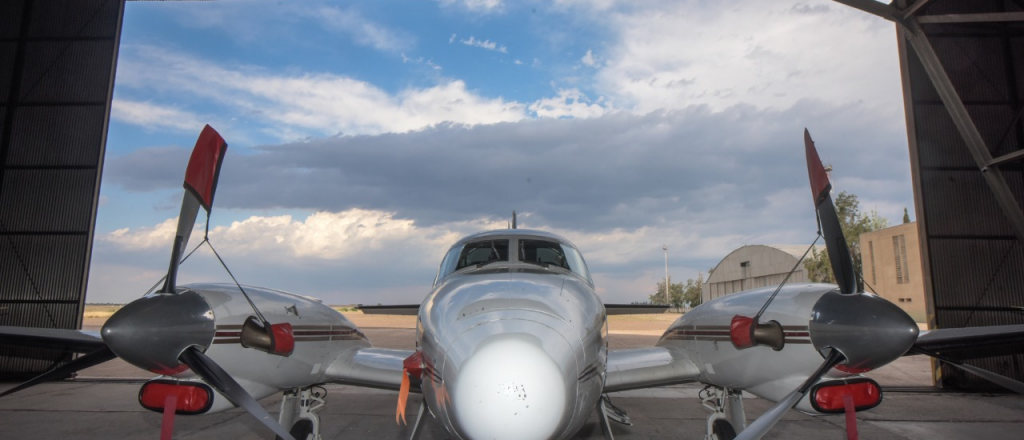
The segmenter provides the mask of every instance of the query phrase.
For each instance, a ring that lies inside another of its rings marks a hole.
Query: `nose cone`
[[[566,388],[571,388],[563,368],[546,352],[538,337],[521,333],[494,336],[483,342],[463,364],[452,381],[446,376],[445,381],[451,383],[454,422],[465,438],[473,439],[545,439],[558,437],[571,416],[575,403],[575,395],[570,399]]]
[[[202,296],[192,291],[187,290],[178,294],[158,294],[146,296],[126,305],[108,319],[101,331],[102,339],[114,353],[126,361],[138,367],[160,374],[173,374],[185,370],[178,358],[185,349],[194,345],[209,347],[215,333],[215,323],[212,309]]]
[[[820,351],[828,347],[838,349],[848,360],[843,366],[843,371],[856,372],[868,371],[883,366],[905,354],[916,341],[919,331],[916,322],[899,307],[884,299],[872,294],[864,293],[845,295],[832,291],[822,296],[814,306],[809,327],[810,336],[815,348]]]

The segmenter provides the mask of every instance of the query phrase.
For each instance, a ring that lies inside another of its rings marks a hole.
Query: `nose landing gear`
[[[281,403],[279,422],[282,426],[291,426],[289,433],[297,440],[322,440],[320,433],[320,418],[315,412],[321,409],[325,404],[326,390],[321,387],[315,386],[307,388],[291,390],[284,393],[284,397]],[[281,440],[281,437],[276,437],[276,440]],[[315,387],[320,391],[314,391]]]
[[[742,391],[716,387],[709,385],[702,390],[699,395],[703,405],[713,412],[707,417],[707,432],[704,440],[733,440],[746,426],[746,420],[742,400]]]

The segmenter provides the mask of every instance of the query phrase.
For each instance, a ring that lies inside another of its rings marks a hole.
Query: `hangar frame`
[[[897,0],[888,5],[871,0],[834,0],[894,22],[897,28],[913,183],[920,237],[929,323],[934,329],[1024,323],[1024,211],[1020,208],[1024,195],[1024,177],[1020,160],[1024,157],[1024,2],[1018,0]],[[982,368],[1022,380],[1024,376],[1024,356],[1019,354],[968,361]],[[953,368],[937,366],[933,375],[939,386],[988,390],[992,385]]]
[[[0,0],[0,325],[76,329],[81,327],[118,47],[124,0]],[[31,377],[69,358],[65,355],[43,350],[0,348],[0,379],[17,380]]]

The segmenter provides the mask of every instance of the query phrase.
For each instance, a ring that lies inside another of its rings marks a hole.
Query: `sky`
[[[209,226],[209,238],[239,281],[320,298],[330,304],[407,304],[420,302],[429,291],[443,253],[463,235],[505,227],[516,209],[520,227],[552,231],[577,244],[589,264],[599,294],[608,303],[645,301],[664,277],[665,245],[673,281],[697,278],[738,246],[758,244],[811,244],[817,232],[804,161],[802,130],[809,128],[824,161],[833,165],[834,188],[858,195],[862,208],[899,224],[905,207],[914,213],[895,26],[875,17],[826,0],[649,1],[583,0],[530,1],[466,0],[382,2],[237,0],[213,2],[128,2],[125,9],[87,297],[87,302],[127,302],[142,295],[166,273],[188,155],[205,123],[215,127],[229,143]],[[208,248],[203,248],[182,265],[178,283],[231,281]]]

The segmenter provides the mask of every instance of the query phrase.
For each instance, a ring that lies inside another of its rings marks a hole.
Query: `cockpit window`
[[[508,261],[508,254],[509,242],[506,238],[505,240],[490,240],[467,243],[462,249],[459,255],[457,264],[454,270],[458,270],[467,267],[501,261]]]
[[[435,281],[435,285],[448,275],[460,269],[467,267],[501,261],[508,261],[509,239],[499,239],[497,240],[483,240],[452,247],[443,260]]]
[[[519,258],[522,262],[563,268],[574,272],[592,284],[589,272],[584,261],[578,251],[571,246],[552,241],[521,239],[519,243]]]

